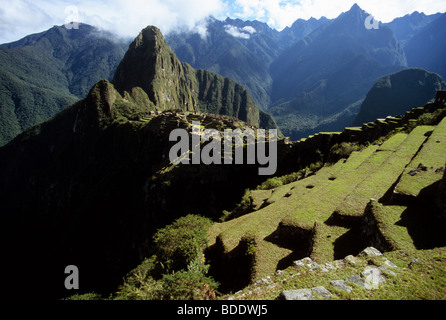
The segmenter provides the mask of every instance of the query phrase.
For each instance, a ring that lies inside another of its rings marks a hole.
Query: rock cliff
[[[123,95],[136,96],[135,88],[141,88],[146,96],[146,100],[150,100],[155,110],[162,110],[179,109],[183,111],[197,111],[232,116],[240,119],[252,125],[266,129],[275,128],[275,123],[271,116],[258,109],[254,101],[246,89],[231,79],[203,70],[195,70],[189,64],[180,62],[174,52],[167,44],[159,29],[151,25],[143,30],[130,45],[128,50],[116,71],[113,81],[115,88]]]

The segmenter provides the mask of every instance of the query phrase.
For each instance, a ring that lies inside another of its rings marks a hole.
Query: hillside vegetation
[[[79,28],[69,30],[61,26],[56,26],[44,32],[27,36],[19,41],[0,45],[0,146],[4,145],[20,133],[34,125],[47,120],[71,104],[84,97],[95,83],[103,78],[111,80],[115,70],[123,56],[128,44],[127,40],[116,39],[115,35],[100,31],[93,27],[85,24],[79,24]]]
[[[337,132],[320,132],[297,141],[270,134],[261,139],[259,128],[277,128],[273,118],[259,109],[246,88],[230,79],[179,61],[158,28],[150,26],[143,29],[130,45],[111,81],[103,79],[95,83],[85,96],[48,120],[26,130],[0,149],[0,209],[2,220],[0,227],[1,273],[7,275],[2,283],[1,297],[36,297],[50,299],[168,299],[282,298],[312,297],[313,291],[333,299],[378,298],[444,299],[446,201],[446,105],[438,99],[394,117],[381,118]],[[212,148],[227,142],[222,136],[226,129],[236,130],[241,135],[246,129],[254,133],[253,139],[241,139],[243,157],[252,149],[268,151],[277,168],[271,177],[259,175],[260,161],[225,164],[228,154]],[[177,156],[187,160],[207,151],[217,163],[177,163],[171,159],[172,147],[179,141],[172,141],[171,133],[178,128],[188,145]],[[82,284],[77,295],[63,286],[65,275],[63,271],[67,265],[75,265],[80,271]],[[356,6],[334,24],[348,30],[342,21],[361,23],[364,13]],[[401,62],[400,47],[369,53]],[[212,129],[218,135],[206,140],[204,129]],[[27,275],[31,266],[36,276],[31,287]],[[335,114],[340,116],[353,110],[348,108]],[[346,287],[346,282],[355,283],[358,287]],[[314,100],[315,109],[321,106]]]
[[[361,142],[352,135],[370,136],[367,132],[373,123],[343,133],[345,142],[333,145],[328,160],[284,176],[274,177],[252,189],[246,189],[240,204],[236,206],[237,214],[224,216],[221,222],[203,221],[204,228],[188,229],[190,233],[201,234],[198,238],[178,232],[167,242],[160,242],[155,234],[154,253],[159,252],[158,245],[169,243],[168,254],[154,255],[129,273],[117,291],[108,297],[94,296],[101,299],[247,299],[309,298],[326,299],[445,299],[445,286],[446,239],[443,232],[446,225],[446,173],[446,107],[425,113],[431,106],[415,110],[398,119],[389,118],[383,123],[377,120],[375,132],[380,124],[391,129],[387,134]],[[171,257],[173,252],[178,252],[183,265],[177,264],[176,272],[160,273],[158,258]],[[157,233],[164,236],[176,228],[188,228],[189,222],[201,217],[191,215],[185,220],[179,219]],[[197,252],[193,249],[192,260],[186,260],[183,248],[199,248],[194,245],[186,245],[190,240],[203,244]],[[379,272],[380,283],[368,282],[367,272]],[[77,295],[69,299],[90,299],[89,295]],[[307,140],[302,140],[294,145],[304,144]]]

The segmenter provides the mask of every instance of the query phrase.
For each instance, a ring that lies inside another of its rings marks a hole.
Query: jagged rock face
[[[197,86],[197,82],[193,83],[194,71],[191,67],[179,61],[172,50],[167,45],[159,29],[151,26],[144,29],[131,44],[122,61],[116,71],[113,82],[117,90],[122,93],[126,91],[130,92],[133,87],[140,87],[145,91],[152,102],[156,105],[159,110],[164,110],[178,108],[185,110],[197,110],[197,99],[193,93]]]
[[[134,88],[141,88],[155,108],[159,110],[180,109],[184,111],[198,111],[233,116],[253,125],[267,129],[277,127],[272,117],[259,110],[246,89],[232,80],[205,70],[195,70],[189,64],[180,62],[173,51],[167,44],[159,29],[150,25],[142,31],[131,44],[116,72],[113,81],[115,87],[123,96],[127,94],[131,97],[135,97]]]
[[[224,78],[221,76],[202,70],[198,70],[196,74],[200,86],[199,90],[200,108],[201,111],[210,113],[232,115],[250,124],[258,126],[264,127],[260,122],[259,115],[260,111],[256,106],[253,100],[245,88],[228,78]]]

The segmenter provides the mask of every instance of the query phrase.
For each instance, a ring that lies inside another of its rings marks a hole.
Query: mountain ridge
[[[213,274],[234,275],[243,279],[238,286],[264,274],[290,264],[294,257],[310,249],[315,258],[336,258],[342,254],[356,252],[362,240],[380,242],[379,232],[374,232],[361,214],[370,197],[387,199],[388,192],[422,144],[430,139],[429,147],[442,150],[445,122],[429,137],[437,123],[412,127],[414,122],[433,106],[418,109],[399,119],[378,120],[361,128],[350,128],[341,133],[322,133],[295,143],[278,138],[278,175],[267,181],[259,176],[256,165],[174,165],[168,156],[174,141],[170,141],[170,132],[182,128],[189,138],[193,136],[193,122],[200,121],[201,129],[254,129],[266,114],[257,109],[247,90],[230,79],[205,70],[196,70],[186,63],[181,63],[165,42],[159,29],[149,26],[137,36],[119,65],[112,81],[100,80],[91,87],[87,95],[50,119],[27,130],[0,149],[0,177],[1,247],[4,260],[0,267],[3,274],[7,274],[1,296],[22,297],[25,286],[27,296],[43,298],[61,298],[73,293],[62,287],[66,276],[63,271],[67,265],[76,265],[81,273],[82,292],[97,292],[109,295],[117,290],[124,276],[156,251],[153,236],[158,229],[190,213],[210,218],[215,222],[226,219],[222,224],[214,223],[209,231],[216,246],[209,248],[211,255],[193,252],[199,260],[174,273],[157,274],[167,282],[174,277],[203,275],[208,271],[205,262],[211,261]],[[150,287],[159,290],[148,270],[140,274]],[[30,262],[37,277],[29,289],[29,278],[22,276],[29,272]],[[436,178],[442,172],[438,164],[425,171]],[[262,182],[275,188],[248,193]],[[348,223],[356,219],[366,231],[358,232]],[[335,157],[336,165],[323,166],[331,157]],[[166,247],[176,255],[178,251],[168,241]],[[441,236],[429,244],[445,243]],[[357,167],[364,162],[365,171],[351,165],[351,159]],[[235,224],[241,228],[220,230]],[[444,109],[431,118],[444,116]],[[343,205],[347,195],[354,200]],[[193,239],[194,233],[186,232],[186,237]],[[364,144],[368,150],[364,153],[359,152]],[[156,263],[150,259],[148,269]],[[250,124],[233,117],[245,118]],[[381,169],[376,159],[385,164]],[[202,111],[212,111],[219,114],[209,114]],[[166,270],[161,262],[157,267]],[[255,206],[257,213],[249,212]]]
[[[427,72],[426,70],[413,68],[414,69],[406,69],[394,74],[388,75],[377,81],[368,93],[354,122],[353,125],[358,126],[378,118],[384,118],[388,116],[397,116],[405,113],[407,109],[422,106],[428,101],[432,99],[437,91],[446,89],[446,82],[438,74]]]
[[[328,115],[302,114],[295,115],[293,110],[289,117],[287,112],[297,106],[307,109],[307,100],[314,99],[314,105],[334,105],[321,95],[328,82],[342,82],[333,75],[331,79],[320,79],[293,100],[281,99],[272,105],[273,87],[274,80],[271,76],[269,66],[282,51],[302,37],[308,37],[311,32],[333,21],[323,17],[320,19],[296,20],[293,24],[280,32],[259,21],[246,21],[228,18],[222,22],[213,18],[208,19],[206,32],[200,34],[191,32],[166,35],[167,40],[181,60],[189,63],[197,69],[204,69],[224,75],[245,86],[259,108],[268,112],[275,112],[277,117],[282,117],[280,126],[285,128],[285,133],[295,140],[323,128],[341,129],[352,121],[365,94],[384,73],[372,74],[376,71],[368,57],[360,63],[361,56],[345,66],[351,74],[354,69],[370,77],[370,81],[358,86],[362,79],[344,88],[347,92],[362,91],[364,96],[349,100],[333,91],[335,104],[343,105],[343,109]],[[0,131],[0,145],[5,144],[29,126],[45,120],[86,94],[93,84],[103,78],[112,80],[112,70],[117,67],[116,57],[122,58],[130,40],[118,41],[111,33],[99,32],[93,27],[81,23],[79,30],[69,30],[56,26],[44,32],[30,35],[12,43],[0,45],[0,67],[4,68],[1,85],[9,83],[14,92],[4,86],[1,102],[0,115],[2,125]],[[441,56],[441,45],[434,47],[430,44],[415,43],[407,49],[405,45],[417,34],[437,21],[439,16],[419,14],[415,13],[396,19],[390,23],[380,25],[380,29],[393,26],[396,30],[395,35],[409,55],[409,67],[420,67],[443,75],[441,63],[431,63]],[[87,33],[92,33],[99,38],[104,37],[117,45],[119,53],[110,55],[115,62],[114,67],[101,64],[107,59],[108,54],[98,49],[90,50],[81,50],[79,45],[59,45],[56,38],[66,42],[66,34],[76,35],[78,40]],[[39,42],[42,49],[58,45],[57,54],[73,52],[76,47],[79,51],[66,61],[67,65],[60,71],[61,62],[47,62],[37,53],[30,50]],[[24,67],[29,65],[28,60],[32,62],[28,70],[48,69],[47,81],[24,72]],[[417,53],[418,48],[427,46],[431,47],[429,55],[424,56]],[[4,53],[9,50],[26,51],[26,55],[16,53],[13,59]],[[377,55],[381,58],[389,57],[385,49]],[[420,37],[418,41],[426,41],[433,32]],[[396,72],[398,68],[389,68],[384,71],[388,74]],[[352,7],[357,14],[362,13],[358,5]],[[51,34],[55,39],[45,39],[45,34]],[[97,69],[96,57],[102,61]],[[370,67],[359,66],[364,63]],[[432,53],[438,51],[438,56]],[[5,63],[1,64],[2,57]]]
[[[199,111],[236,117],[252,125],[266,129],[276,128],[273,118],[257,108],[253,100],[246,89],[230,79],[204,70],[195,70],[189,64],[180,62],[173,51],[167,44],[160,30],[150,25],[142,31],[133,41],[117,69],[112,82],[117,90],[123,95],[128,94],[133,95],[132,91],[136,88],[141,88],[155,108],[160,111],[178,109],[185,111]]]
[[[46,31],[31,35],[15,42],[0,46],[0,69],[2,80],[0,84],[0,121],[2,125],[0,131],[0,146],[8,142],[17,135],[33,125],[46,120],[87,94],[92,85],[102,78],[110,79],[124,52],[124,42],[110,40],[112,35],[85,24],[79,24],[79,29],[68,30],[63,27],[55,26]]]

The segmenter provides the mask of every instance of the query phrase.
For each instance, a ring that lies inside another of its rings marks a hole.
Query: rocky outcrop
[[[131,93],[132,89],[139,86],[148,96],[158,110],[179,109],[193,111],[198,111],[198,102],[194,93],[198,83],[193,83],[194,71],[189,65],[181,63],[177,58],[173,51],[167,45],[159,29],[155,27],[149,26],[141,31],[141,32],[130,45],[128,50],[116,71],[113,80],[116,89],[123,95],[125,91]]]
[[[328,278],[331,270],[342,268],[352,265],[364,270],[358,274],[354,274],[344,279],[339,279],[331,280],[329,289],[322,286],[315,287],[310,289],[305,288],[299,289],[286,290],[281,292],[277,299],[282,300],[305,300],[330,299],[339,292],[343,292],[350,294],[354,290],[377,290],[385,283],[387,278],[397,276],[396,272],[399,268],[386,258],[383,258],[379,266],[373,264],[369,265],[363,266],[364,262],[356,257],[348,256],[341,260],[337,260],[332,263],[327,263],[324,265],[320,265],[314,262],[308,257],[295,262],[295,265],[304,269],[296,275],[300,275],[304,272],[320,272],[325,273]],[[357,256],[366,259],[376,257],[381,257],[382,253],[374,247],[367,247]]]

